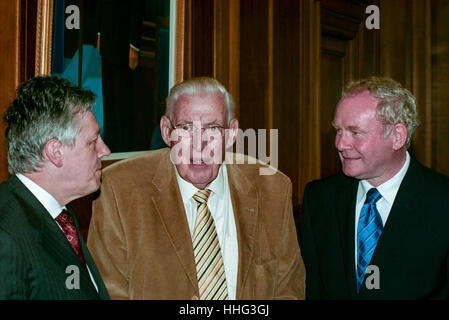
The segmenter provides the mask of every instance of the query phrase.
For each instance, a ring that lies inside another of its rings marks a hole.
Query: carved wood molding
[[[299,141],[298,180],[298,198],[300,203],[302,203],[302,197],[304,188],[307,182],[321,177],[321,150],[320,99],[321,75],[320,61],[321,39],[320,16],[321,18],[320,6],[320,2],[312,0],[305,0],[300,2],[300,66],[301,70],[300,85],[299,89],[300,93],[300,115],[299,124],[300,130]]]
[[[190,0],[173,0],[176,1],[176,11],[175,34],[175,50],[174,73],[174,84],[176,84],[183,81],[185,77],[185,69],[189,67],[185,64],[189,60],[185,58],[186,50],[186,35],[189,31],[189,29],[185,30],[188,25],[186,23],[186,15],[189,13],[186,10],[186,2],[190,2]],[[191,6],[189,4],[188,8]]]
[[[51,75],[51,65],[52,43],[53,14],[53,0],[38,0],[37,24],[36,27],[36,36],[35,75]]]
[[[321,14],[321,25],[322,33],[343,39],[350,40],[354,39],[358,32],[360,23],[362,22],[365,16],[364,14],[364,10],[367,4],[366,1],[357,1],[351,0],[340,1],[320,0]]]
[[[419,148],[415,149],[415,156],[423,163],[431,168],[433,155],[432,148],[432,58],[431,54],[432,50],[431,19],[431,5],[430,0],[413,0],[412,3],[412,61],[412,90],[417,102],[418,113],[420,114],[422,128],[414,134],[413,141]]]

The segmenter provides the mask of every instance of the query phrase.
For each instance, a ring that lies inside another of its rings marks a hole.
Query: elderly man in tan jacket
[[[291,203],[291,183],[288,177],[275,169],[270,175],[261,174],[261,169],[268,169],[267,165],[224,151],[234,144],[238,130],[238,121],[233,116],[234,103],[231,96],[219,82],[210,78],[195,78],[176,85],[170,92],[167,102],[167,110],[160,123],[163,139],[170,148],[154,151],[113,164],[104,170],[100,197],[94,202],[92,219],[88,239],[88,245],[112,299],[304,299],[305,271],[297,239]]]

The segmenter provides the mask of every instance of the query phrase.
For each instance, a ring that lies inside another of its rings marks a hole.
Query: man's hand
[[[138,56],[138,52],[134,49],[131,47],[130,46],[129,53],[129,68],[130,66],[131,70],[135,70],[138,65],[138,61],[139,57]]]

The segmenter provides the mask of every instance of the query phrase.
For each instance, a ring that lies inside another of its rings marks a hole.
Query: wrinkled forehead
[[[340,100],[337,105],[336,111],[343,109],[350,109],[354,111],[362,111],[376,109],[379,102],[375,95],[366,89],[358,92],[349,93]]]
[[[83,134],[86,135],[91,135],[96,133],[99,131],[100,127],[91,109],[89,109],[84,112],[80,112],[75,115],[75,120],[79,129],[79,135]]]
[[[192,120],[199,120],[204,117],[227,118],[227,111],[225,97],[221,92],[199,92],[194,94],[183,94],[179,96],[174,106],[173,118],[186,118]]]

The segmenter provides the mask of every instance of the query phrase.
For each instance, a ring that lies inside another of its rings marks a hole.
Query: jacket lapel
[[[59,228],[56,222],[46,213],[45,219],[46,221],[42,223],[42,242],[45,249],[52,256],[56,258],[60,266],[64,271],[69,265],[77,266],[80,274],[80,288],[87,294],[95,296],[97,293],[91,281],[86,267],[83,265],[63,233]],[[84,254],[87,251],[82,248]],[[74,216],[72,212],[69,211],[72,216]],[[78,229],[79,238],[81,236]],[[71,274],[68,272],[67,277]],[[80,242],[83,242],[82,238]]]
[[[420,214],[415,212],[413,204],[420,200],[417,188],[420,184],[420,180],[418,172],[418,168],[419,164],[411,157],[410,166],[399,188],[387,220],[373,255],[371,264],[380,266],[384,266],[387,262],[390,266],[394,260],[388,257],[399,256],[401,252],[396,252],[401,247],[396,244],[402,239],[406,239],[406,234],[408,231],[407,224],[411,221],[419,221],[420,217],[414,217],[415,214]]]
[[[152,198],[153,204],[161,220],[165,230],[178,257],[181,265],[182,265],[194,289],[198,293],[198,288],[196,266],[194,259],[193,246],[183,203],[182,199],[176,179],[174,168],[169,157],[170,152],[167,152],[167,155],[161,159],[152,182],[156,192]]]
[[[340,187],[342,191],[337,196],[337,203],[336,207],[340,230],[340,238],[346,281],[348,293],[349,297],[354,297],[356,290],[355,254],[355,211],[356,199],[358,184],[358,180],[354,179],[345,178],[343,185]]]
[[[81,246],[85,259],[87,265],[91,273],[96,285],[98,289],[98,294],[101,299],[110,299],[109,295],[103,281],[95,264],[92,258],[85,242],[82,235],[81,235],[79,226],[78,221],[74,212],[71,208],[67,208],[68,211],[72,216],[75,222],[77,228],[78,234],[80,240]],[[91,284],[90,276],[87,271],[88,270],[77,260],[80,266],[80,272],[84,272],[83,273],[82,279],[85,280],[84,286],[89,288],[94,289],[92,282]],[[93,294],[97,290],[92,291]]]
[[[10,179],[14,185],[16,194],[20,197],[23,205],[27,207],[24,211],[31,226],[36,232],[36,237],[41,240],[42,247],[55,262],[59,266],[57,270],[48,270],[49,273],[58,272],[56,273],[64,272],[69,265],[74,265],[78,267],[80,272],[80,287],[84,289],[88,292],[94,293],[95,289],[92,284],[86,268],[81,263],[78,257],[65,236],[48,212],[29,190],[15,176],[11,176]]]
[[[242,290],[246,281],[253,257],[259,206],[258,194],[256,189],[239,168],[238,165],[227,165],[228,177],[230,191],[235,219],[237,234],[239,252],[238,259],[238,273],[236,295],[236,299],[241,299]]]

